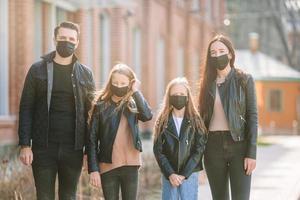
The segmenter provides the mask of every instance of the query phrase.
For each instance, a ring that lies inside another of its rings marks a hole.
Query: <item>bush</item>
[[[0,157],[1,161],[0,168],[0,200],[32,200],[36,199],[34,183],[31,167],[26,167],[20,162],[18,157],[19,153],[19,148],[13,145],[8,146],[0,146]],[[142,154],[142,158],[143,164],[139,172],[139,188],[138,199],[140,200],[153,198],[156,196],[158,197],[154,199],[160,199],[161,174],[157,164],[154,157],[152,153],[148,152]],[[78,186],[78,191],[77,195],[79,200],[86,200],[103,199],[102,190],[94,187],[90,186],[89,181],[89,177],[86,169],[84,167]]]

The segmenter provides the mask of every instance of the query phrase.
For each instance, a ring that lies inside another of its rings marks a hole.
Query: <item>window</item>
[[[282,110],[283,102],[282,104],[283,99],[282,92],[281,90],[274,89],[276,90],[270,90],[268,94],[268,107],[269,111],[274,112],[281,112]]]
[[[136,74],[138,79],[141,79],[142,73],[141,75],[142,68],[141,57],[142,53],[141,44],[141,32],[139,28],[137,27],[136,26],[133,30],[133,55],[132,61],[133,65],[133,68]]]
[[[180,8],[184,8],[185,6],[185,0],[176,0],[176,5]]]
[[[211,20],[212,18],[212,1],[211,0],[207,0],[205,1],[206,13],[206,19]]]
[[[34,23],[35,27],[34,35],[35,33],[34,40],[34,52],[35,60],[39,60],[41,55],[43,54],[42,49],[42,13],[42,2],[39,0],[35,0],[34,7],[35,22]]]
[[[159,105],[164,95],[165,85],[165,45],[165,41],[161,38],[158,39],[156,46],[156,91],[157,105]]]
[[[177,51],[177,76],[184,76],[184,64],[185,66],[184,59],[184,49],[181,47],[179,47]]]
[[[8,103],[9,97],[9,81],[8,76],[9,78],[8,53],[8,39],[9,41],[8,34],[8,0],[1,0],[0,3],[0,25],[1,23],[0,30],[0,42],[1,46],[0,51],[0,72],[1,70],[0,77],[0,97],[1,95],[0,102],[0,115],[8,115],[9,113],[9,101]]]
[[[101,14],[100,17],[100,55],[100,87],[102,87],[105,83],[107,78],[108,78],[111,62],[110,63],[111,57],[111,52],[110,45],[111,47],[110,36],[110,17],[106,14]]]
[[[94,51],[93,50],[94,48],[93,37],[94,39],[93,34],[93,21],[92,12],[87,10],[88,13],[87,28],[88,35],[87,40],[88,45],[87,52],[88,52],[87,55],[87,59],[88,61],[87,66],[91,68],[92,68],[93,64],[93,60],[94,56],[93,55]]]
[[[194,83],[198,83],[200,78],[200,63],[198,54],[194,54],[194,56],[192,58],[192,68],[193,76],[192,81],[193,79]]]
[[[67,20],[67,11],[59,7],[56,7],[56,25],[60,24],[62,22]]]
[[[192,0],[191,9],[191,11],[195,12],[199,12],[200,8],[200,4],[199,0]]]

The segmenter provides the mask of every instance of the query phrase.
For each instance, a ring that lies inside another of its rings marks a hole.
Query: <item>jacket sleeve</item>
[[[92,115],[92,116],[89,128],[88,141],[87,147],[88,167],[88,173],[94,172],[95,171],[99,171],[99,164],[97,155],[99,146],[99,139],[98,137],[100,129],[99,122],[100,124],[100,115],[98,106],[96,104],[95,110]]]
[[[163,155],[163,137],[161,133],[156,140],[154,142],[153,151],[158,164],[163,174],[166,178],[167,179],[169,179],[169,176],[175,172],[170,163],[168,159],[164,153]]]
[[[201,162],[202,162],[203,152],[204,154],[205,147],[207,140],[207,135],[206,133],[198,132],[198,130],[195,134],[195,139],[194,144],[193,151],[188,160],[181,174],[182,175],[187,179],[192,173],[196,166]]]
[[[139,112],[137,116],[139,121],[140,120],[143,121],[143,122],[151,120],[153,115],[151,109],[149,105],[143,96],[141,92],[137,91],[135,92],[134,92],[132,96],[135,101],[138,111]]]
[[[89,86],[87,88],[87,93],[85,104],[85,111],[86,111],[85,115],[85,119],[88,119],[89,117],[89,112],[91,108],[92,103],[94,99],[95,86],[95,82],[94,81],[92,72],[90,72],[89,78],[88,83],[89,81]],[[85,134],[85,147],[87,147],[89,135],[88,137],[88,124],[86,121]],[[85,149],[85,154],[87,153]]]
[[[31,146],[31,140],[33,121],[34,110],[35,100],[35,82],[33,76],[33,68],[31,67],[27,74],[24,85],[20,102],[19,111],[19,125],[18,129],[19,141],[19,145],[24,146]]]
[[[247,124],[246,126],[247,148],[246,157],[254,159],[256,159],[257,143],[258,121],[257,106],[256,97],[255,84],[253,79],[252,76],[249,76],[246,87],[246,120]]]

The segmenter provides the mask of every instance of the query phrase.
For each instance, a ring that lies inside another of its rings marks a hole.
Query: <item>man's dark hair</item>
[[[67,21],[60,23],[54,30],[54,34],[55,38],[56,38],[58,34],[59,28],[64,27],[62,28],[67,28],[75,30],[77,33],[77,39],[79,39],[80,30],[78,29],[80,29],[78,24],[68,21]]]

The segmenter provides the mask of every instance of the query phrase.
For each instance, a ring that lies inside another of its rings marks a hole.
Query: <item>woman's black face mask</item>
[[[211,58],[211,63],[212,67],[213,67],[219,70],[224,70],[228,64],[229,62],[228,54],[226,54],[216,57],[211,57],[210,60]]]

